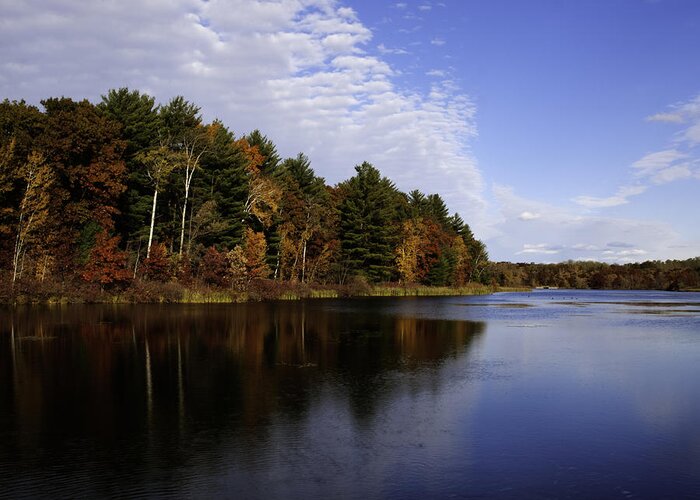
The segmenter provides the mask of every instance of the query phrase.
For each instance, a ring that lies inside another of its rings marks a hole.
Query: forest
[[[513,263],[505,262],[491,263],[488,272],[493,285],[515,287],[536,287],[540,286],[585,289],[609,289],[632,290],[650,289],[675,291],[684,290],[700,290],[700,257],[683,260],[647,261],[642,263],[612,264],[584,261],[571,261],[555,264]]]
[[[559,264],[519,264],[489,261],[485,245],[475,238],[468,224],[457,213],[451,214],[440,194],[404,193],[367,161],[356,165],[352,177],[331,187],[316,174],[305,154],[281,159],[274,142],[257,130],[237,137],[221,120],[204,123],[198,106],[180,96],[158,105],[155,98],[139,91],[124,88],[109,90],[97,104],[62,97],[42,100],[41,109],[25,102],[4,100],[0,105],[0,302],[121,300],[133,302],[235,300],[289,297],[364,295],[373,289],[406,290],[488,291],[498,287],[553,286],[571,288],[663,289],[676,290],[700,288],[700,259],[620,265],[572,261]]]
[[[321,286],[360,292],[370,285],[454,287],[490,282],[487,250],[457,213],[451,214],[440,194],[404,193],[367,161],[354,166],[354,176],[332,187],[316,174],[305,154],[281,159],[274,142],[257,130],[238,137],[220,120],[204,123],[198,106],[179,95],[163,105],[139,90],[110,89],[98,104],[63,97],[44,99],[40,108],[19,100],[0,102],[0,287],[0,301],[65,299],[88,300],[118,294],[131,301],[180,300],[185,291],[265,292],[275,297],[275,290]]]

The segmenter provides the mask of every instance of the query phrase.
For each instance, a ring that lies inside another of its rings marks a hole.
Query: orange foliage
[[[98,283],[103,286],[110,285],[117,285],[127,283],[131,277],[131,273],[127,267],[127,253],[118,249],[119,239],[118,235],[110,238],[104,229],[96,235],[95,244],[90,253],[89,259],[84,269],[82,276],[84,280],[91,282]]]
[[[246,264],[247,275],[249,280],[261,278],[267,278],[272,273],[266,261],[267,245],[265,238],[264,233],[260,232],[256,232],[247,227],[244,248],[244,253]]]
[[[168,256],[168,252],[164,244],[160,243],[161,244],[154,244],[151,248],[150,256],[144,260],[143,267],[143,274],[147,279],[164,282],[169,281],[171,277],[171,264]]]

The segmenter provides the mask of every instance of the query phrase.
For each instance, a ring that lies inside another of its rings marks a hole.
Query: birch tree
[[[246,170],[248,181],[248,193],[244,205],[244,211],[247,216],[256,218],[264,228],[268,228],[272,224],[274,216],[279,210],[282,192],[279,186],[274,179],[262,172],[261,167],[266,158],[259,151],[257,146],[250,146],[246,140],[242,139],[236,143],[241,149],[247,161]]]
[[[164,145],[148,150],[139,155],[139,160],[145,168],[146,174],[153,188],[153,194],[148,243],[147,248],[147,258],[150,257],[150,252],[153,238],[158,195],[170,174],[176,167],[181,158],[169,148]]]
[[[21,276],[24,257],[28,246],[37,230],[47,220],[49,209],[49,189],[54,180],[54,175],[50,168],[45,164],[45,157],[41,153],[34,151],[29,156],[26,163],[22,169],[22,177],[26,183],[23,195],[19,205],[17,226],[13,258],[13,285]]]
[[[206,136],[202,128],[198,127],[190,133],[186,133],[182,143],[182,156],[183,160],[181,164],[184,175],[183,181],[184,185],[184,197],[182,209],[181,226],[179,249],[179,255],[182,255],[185,236],[186,216],[191,185],[196,171],[200,168],[200,162],[202,157],[207,151],[206,142]]]

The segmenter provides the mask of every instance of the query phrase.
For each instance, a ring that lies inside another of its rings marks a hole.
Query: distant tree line
[[[244,290],[257,280],[287,283],[346,284],[355,281],[455,286],[489,280],[487,250],[458,214],[451,214],[439,194],[403,193],[368,162],[356,166],[354,176],[332,187],[314,172],[306,155],[281,159],[273,142],[257,130],[237,138],[221,121],[203,123],[199,107],[180,96],[158,106],[152,96],[124,88],[109,91],[97,104],[65,98],[43,99],[41,109],[21,101],[0,102],[0,281],[3,288],[92,286],[104,291],[123,290],[145,281]]]
[[[569,261],[557,264],[512,263],[506,262],[490,263],[488,271],[494,285],[520,287],[554,286],[562,288],[625,289],[644,289],[675,290],[700,289],[700,257],[683,260],[650,261],[620,265],[583,261]]]

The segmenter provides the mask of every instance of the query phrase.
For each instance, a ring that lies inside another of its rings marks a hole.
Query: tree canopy
[[[241,290],[263,280],[302,284],[391,283],[458,286],[471,282],[509,286],[553,286],[611,288],[691,288],[699,286],[700,267],[696,260],[645,263],[622,266],[573,262],[549,265],[490,263],[486,248],[459,214],[451,213],[440,193],[403,192],[375,166],[365,161],[355,166],[353,176],[331,187],[315,173],[310,158],[302,153],[282,159],[273,141],[258,130],[237,137],[221,120],[205,122],[197,105],[178,95],[161,105],[150,95],[123,87],[106,92],[98,104],[64,98],[46,98],[38,108],[21,101],[2,101],[0,109],[0,279],[15,283],[51,280],[111,288],[152,281],[190,283]]]

